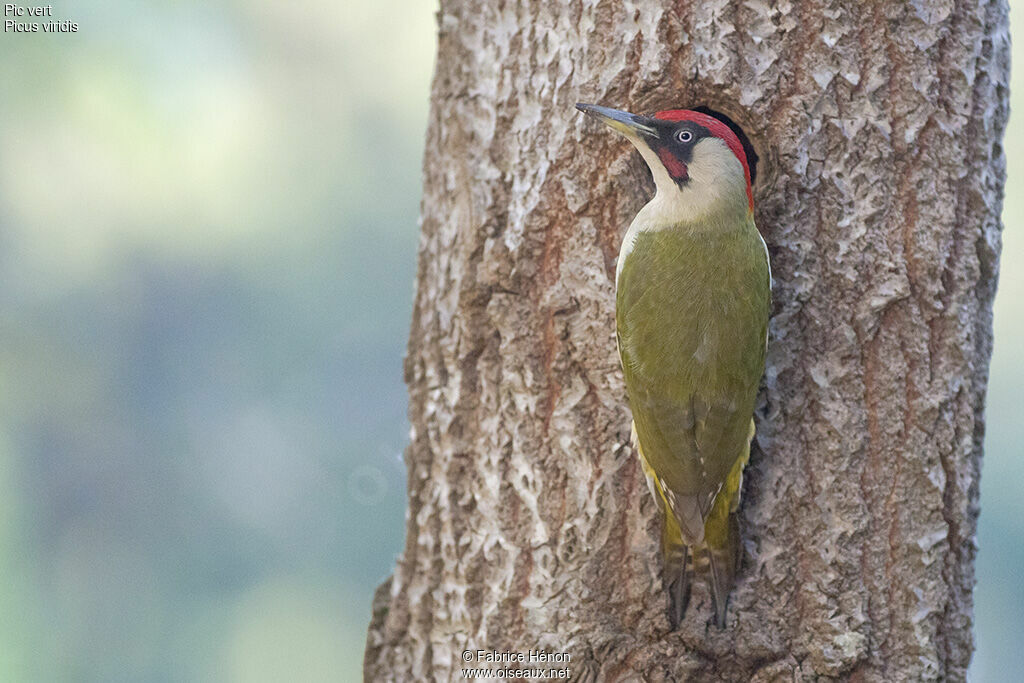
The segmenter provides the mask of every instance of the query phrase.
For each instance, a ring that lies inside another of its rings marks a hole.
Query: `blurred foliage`
[[[358,676],[373,589],[389,572],[403,539],[404,473],[401,456],[408,432],[401,367],[411,310],[423,141],[434,47],[433,3],[225,0],[206,3],[109,1],[54,5],[55,18],[77,21],[78,34],[2,35],[0,48],[0,574],[0,681],[335,681]]]
[[[420,167],[434,45],[433,2],[334,3],[219,0],[208,2],[102,0],[94,3],[54,5],[55,18],[77,21],[78,34],[2,36],[0,47],[0,530],[0,681],[333,681],[357,678],[373,587],[389,572],[403,536],[406,395],[400,379],[415,268]],[[1017,127],[1006,140],[1010,177],[986,441],[978,570],[976,682],[1011,680],[1024,666],[1016,636],[1024,632],[1024,503],[1020,387],[1024,380],[1024,280],[1023,198],[1014,189],[1024,175],[1024,136]],[[1014,110],[1024,109],[1024,83],[1014,72]]]

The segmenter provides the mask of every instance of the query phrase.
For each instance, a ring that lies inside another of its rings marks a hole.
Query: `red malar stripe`
[[[667,148],[660,148],[658,151],[659,158],[665,167],[671,177],[675,180],[681,180],[687,178],[688,170],[686,164],[677,159]]]

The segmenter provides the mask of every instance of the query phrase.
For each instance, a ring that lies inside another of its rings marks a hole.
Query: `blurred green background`
[[[54,5],[54,18],[77,21],[79,33],[0,36],[0,681],[334,681],[358,679],[372,589],[388,573],[402,544],[407,397],[400,379],[415,268],[420,168],[434,46],[434,3],[226,0],[205,2],[97,0]],[[974,681],[1005,681],[1024,671],[1024,579],[1024,522],[1021,391],[1024,380],[1024,303],[1023,193],[1010,191],[990,393],[981,518]],[[1016,127],[1007,140],[1011,189],[1024,177],[1024,135]],[[1017,71],[1013,102],[1024,107],[1024,85]]]

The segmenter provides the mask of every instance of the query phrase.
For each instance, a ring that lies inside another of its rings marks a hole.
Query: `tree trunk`
[[[972,596],[983,410],[1000,239],[1009,49],[1006,2],[767,0],[591,2],[441,0],[439,47],[426,152],[418,283],[405,376],[411,393],[406,546],[390,582],[378,590],[364,665],[368,681],[457,680],[477,650],[568,653],[571,678],[582,680],[963,680],[972,653]],[[742,510],[743,560],[726,630],[712,628],[709,594],[699,581],[681,630],[667,631],[655,509],[629,442],[629,416],[615,347],[613,313],[614,267],[621,234],[654,190],[645,165],[629,144],[574,111],[577,100],[640,112],[703,105],[728,115],[744,129],[761,157],[755,189],[756,218],[772,253],[775,304],[768,361]]]

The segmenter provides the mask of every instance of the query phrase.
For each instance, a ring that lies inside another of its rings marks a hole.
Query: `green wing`
[[[750,436],[750,421],[765,360],[767,325],[770,309],[770,277],[766,249],[751,219],[736,226],[722,225],[698,232],[686,227],[639,233],[618,277],[616,313],[619,349],[637,434],[646,459],[663,486],[686,536],[694,543],[703,538],[703,523],[718,493],[737,460],[746,454]]]

